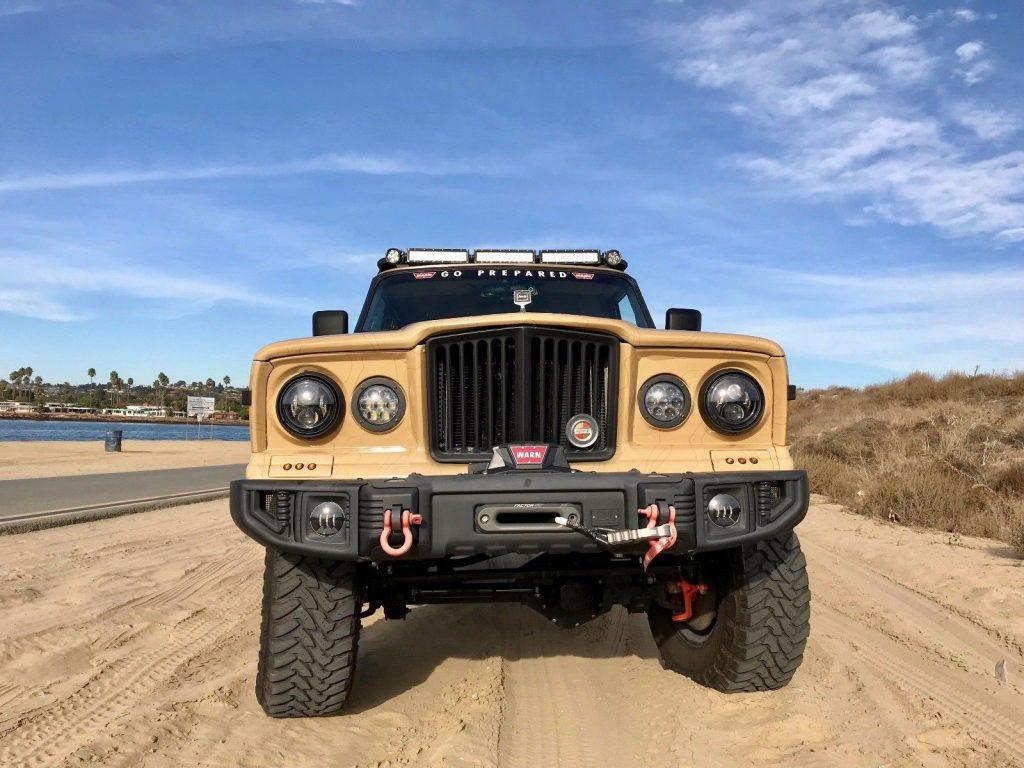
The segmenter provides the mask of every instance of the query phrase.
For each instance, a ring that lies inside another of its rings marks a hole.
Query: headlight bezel
[[[642,416],[647,423],[660,430],[670,430],[678,428],[686,421],[692,410],[692,399],[688,389],[681,378],[673,374],[661,373],[648,378],[639,389],[637,395],[637,405]],[[649,390],[660,383],[672,384],[681,390],[683,397],[683,407],[678,418],[668,422],[658,420],[647,410],[646,399]]]
[[[287,433],[293,437],[308,440],[314,440],[325,437],[337,429],[343,420],[346,403],[344,395],[339,385],[329,377],[324,374],[314,371],[305,371],[291,377],[280,387],[276,400],[276,410],[278,422]],[[312,428],[304,428],[294,422],[286,412],[285,397],[290,388],[303,380],[311,380],[326,387],[334,397],[335,403],[334,411],[331,418],[326,418],[319,424]]]
[[[368,431],[378,433],[387,433],[398,427],[403,421],[407,408],[407,399],[403,388],[394,380],[388,377],[378,376],[365,379],[355,388],[350,406],[353,416],[359,425]],[[375,423],[365,418],[359,406],[359,401],[366,390],[374,386],[383,386],[389,388],[396,394],[398,401],[398,408],[394,417],[391,421],[384,423]]]
[[[748,433],[760,425],[763,421],[767,406],[764,390],[757,378],[748,372],[737,368],[728,368],[715,371],[707,378],[700,388],[699,407],[703,419],[710,428],[723,435],[732,436]],[[751,414],[741,423],[737,425],[727,423],[718,419],[713,410],[709,399],[714,387],[730,374],[741,377],[751,384],[757,395],[756,404]]]

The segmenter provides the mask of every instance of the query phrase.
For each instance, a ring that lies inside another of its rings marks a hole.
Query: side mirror
[[[247,388],[241,392],[241,406],[252,406],[252,393],[250,389]]]
[[[702,316],[700,310],[680,308],[672,308],[666,311],[666,322],[665,326],[667,330],[696,331],[701,331]]]
[[[312,336],[348,334],[348,312],[341,310],[330,310],[328,311],[318,311],[313,313],[312,320]]]

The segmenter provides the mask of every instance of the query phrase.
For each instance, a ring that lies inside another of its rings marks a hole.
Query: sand
[[[121,453],[105,453],[102,440],[84,442],[59,441],[17,442],[0,442],[0,480],[119,472],[244,463],[249,462],[250,448],[248,441],[155,441],[125,440]]]
[[[366,622],[349,714],[337,718],[279,721],[264,717],[253,696],[263,551],[235,530],[221,501],[0,538],[0,766],[290,766],[631,766],[1023,766],[1024,754],[1024,567],[998,542],[914,531],[858,517],[818,500],[800,531],[808,557],[813,599],[812,632],[804,664],[789,687],[772,693],[725,696],[661,668],[644,619],[618,611],[575,630],[559,630],[528,609],[513,605],[433,606],[414,609],[405,622]],[[1009,681],[998,681],[994,668],[1004,660]]]

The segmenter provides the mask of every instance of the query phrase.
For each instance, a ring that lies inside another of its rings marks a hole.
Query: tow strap
[[[649,542],[649,547],[643,559],[643,566],[645,571],[649,568],[650,564],[661,552],[674,546],[677,540],[678,533],[675,525],[676,513],[674,506],[664,505],[668,521],[659,525],[659,519],[662,511],[656,503],[638,510],[638,516],[647,518],[646,527],[638,529],[614,530],[587,528],[563,517],[556,517],[553,522],[584,534],[605,548],[612,549],[630,546],[643,541]]]

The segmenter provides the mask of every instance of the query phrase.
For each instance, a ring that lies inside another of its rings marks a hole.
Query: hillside
[[[790,434],[797,465],[808,469],[812,491],[825,495],[855,511],[909,525],[920,525],[957,534],[985,536],[1009,542],[1024,557],[1024,372],[1008,376],[952,373],[940,378],[916,372],[902,379],[857,390],[841,387],[801,392],[791,409]]]

